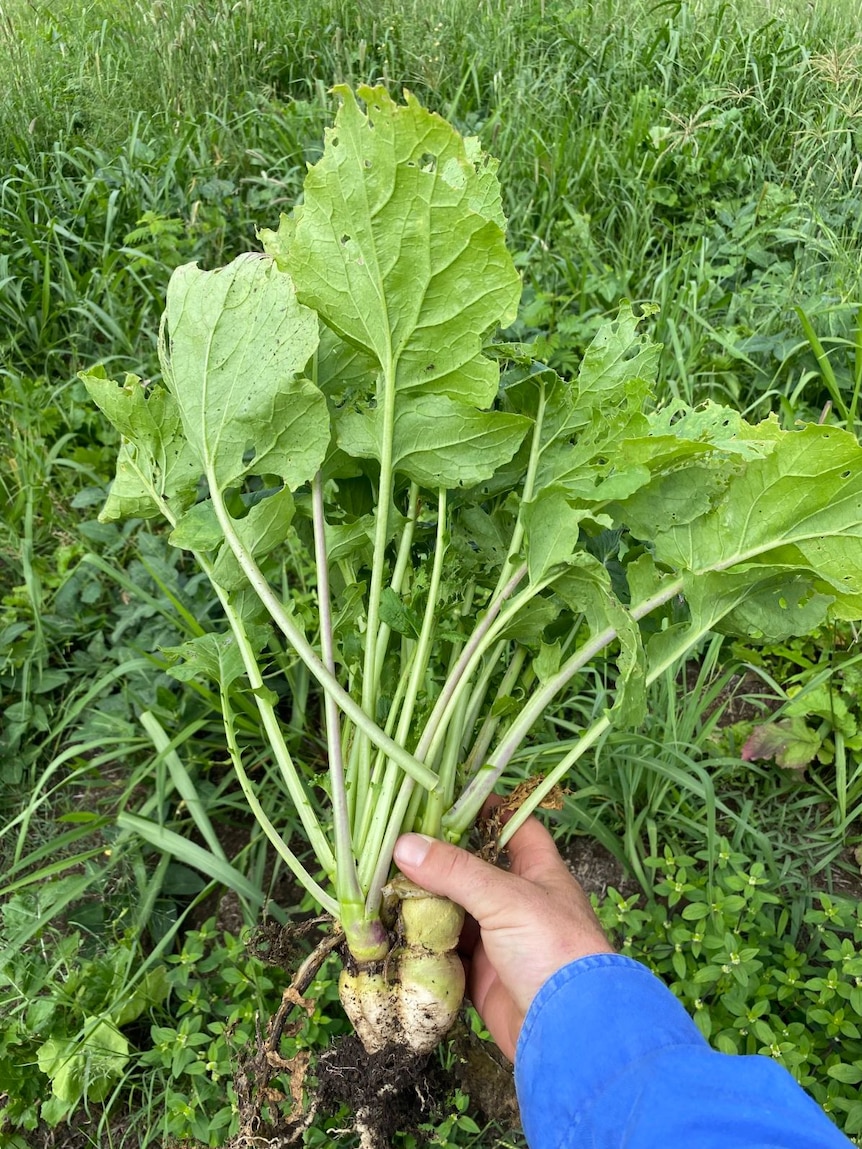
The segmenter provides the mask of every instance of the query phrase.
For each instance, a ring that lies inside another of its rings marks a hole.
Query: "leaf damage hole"
[[[370,169],[372,168],[372,164],[371,160],[366,158],[364,161],[364,165],[365,169]]]
[[[841,476],[844,480],[850,478],[852,473],[851,469],[848,469],[841,473]]]
[[[436,171],[437,159],[436,155],[429,153],[425,153],[420,157],[419,164],[423,171],[432,172],[432,173]]]
[[[350,241],[351,237],[347,234],[342,234],[340,242],[341,242],[342,246],[346,246]]]

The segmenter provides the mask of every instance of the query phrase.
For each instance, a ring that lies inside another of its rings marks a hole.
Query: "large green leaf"
[[[554,485],[565,488],[571,500],[586,504],[624,498],[650,480],[644,457],[630,457],[626,449],[628,439],[648,434],[650,424],[644,412],[655,378],[660,348],[637,329],[642,320],[634,315],[630,305],[623,305],[617,318],[602,325],[586,353],[576,380],[570,384],[542,365],[524,364],[507,373],[506,406],[540,421],[535,487],[536,493]]]
[[[318,320],[312,311],[298,303],[290,277],[279,271],[273,259],[247,253],[219,271],[205,272],[192,263],[176,269],[169,284],[164,335],[159,348],[165,377],[177,403],[186,439],[197,454],[208,477],[222,489],[239,483],[246,474],[278,475],[291,490],[311,479],[323,459],[331,435],[324,396],[310,381],[299,377],[318,345]]]
[[[91,1101],[103,1101],[118,1077],[122,1075],[129,1060],[129,1043],[110,1017],[85,1017],[82,1031],[74,1037],[51,1037],[37,1049],[37,1060],[40,1070],[50,1077],[53,1095],[68,1103],[77,1103],[84,1097]]]
[[[323,158],[309,170],[284,258],[303,301],[316,309],[332,329],[374,358],[387,382],[403,392],[444,395],[482,409],[491,405],[498,391],[499,368],[482,354],[483,333],[514,321],[521,285],[505,243],[499,191],[493,166],[476,147],[407,93],[405,106],[397,105],[382,87],[359,89],[364,112],[349,88],[336,88],[343,101],[334,128],[328,130]]]
[[[801,430],[783,433],[767,456],[753,459],[733,473],[709,512],[682,524],[669,524],[663,506],[654,506],[654,542],[656,558],[686,573],[687,585],[710,572],[727,572],[744,567],[749,578],[768,579],[775,571],[807,570],[835,600],[830,612],[840,617],[858,618],[862,609],[862,449],[853,435],[827,426],[810,425]]]

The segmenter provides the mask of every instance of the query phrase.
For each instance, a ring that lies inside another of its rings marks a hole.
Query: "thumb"
[[[520,879],[454,845],[417,833],[408,833],[399,838],[394,850],[394,860],[402,872],[418,885],[432,893],[441,895],[462,906],[480,925],[487,924],[499,912],[511,911],[512,885],[521,883]]]

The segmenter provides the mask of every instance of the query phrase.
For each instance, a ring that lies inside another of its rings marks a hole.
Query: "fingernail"
[[[394,850],[394,857],[397,864],[402,867],[418,867],[422,865],[434,840],[432,837],[418,833],[409,833],[399,837]]]

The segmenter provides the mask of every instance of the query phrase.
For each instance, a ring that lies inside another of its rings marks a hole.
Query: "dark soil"
[[[781,700],[772,693],[762,678],[752,671],[747,670],[742,674],[732,675],[727,683],[704,711],[705,718],[720,710],[716,725],[721,729],[741,722],[765,721],[781,704]],[[696,688],[701,669],[697,662],[690,661],[685,664],[684,671],[686,689],[690,692]]]
[[[614,888],[624,897],[628,898],[641,890],[639,883],[628,873],[620,862],[603,846],[591,839],[582,837],[571,838],[567,844],[560,844],[561,851],[570,870],[588,895],[595,894],[600,900],[605,897],[609,888]]]
[[[404,1047],[394,1045],[368,1056],[355,1034],[342,1038],[321,1056],[316,1067],[320,1111],[334,1115],[344,1104],[355,1114],[374,1145],[389,1146],[396,1132],[419,1134],[419,1124],[428,1121],[434,1116],[435,1098],[445,1098],[451,1090],[451,1083],[434,1057],[417,1057]]]

